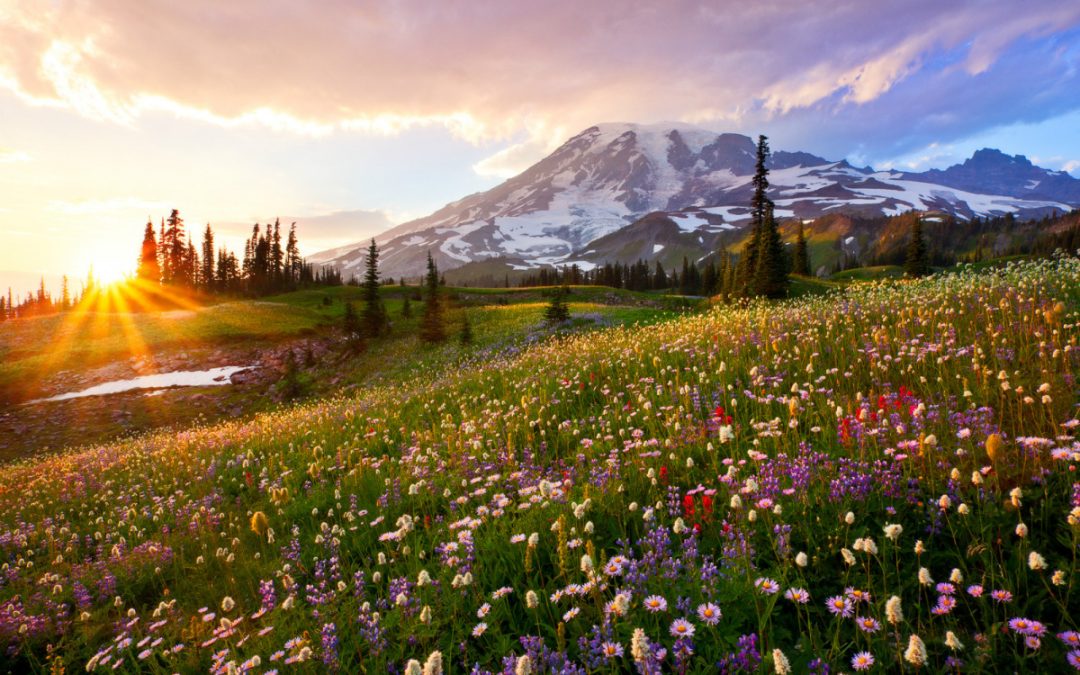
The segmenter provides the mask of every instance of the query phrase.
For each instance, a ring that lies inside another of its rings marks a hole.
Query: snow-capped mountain
[[[651,213],[663,212],[689,243],[712,241],[717,233],[742,227],[748,219],[755,154],[754,140],[742,135],[713,132],[686,125],[603,124],[586,129],[529,169],[490,190],[460,199],[426,217],[394,227],[379,236],[382,271],[389,276],[420,274],[429,250],[443,271],[485,259],[504,258],[520,269],[555,263],[578,262],[588,268],[600,253],[589,248]],[[1080,203],[1080,179],[1031,165],[1026,159],[983,150],[962,165],[921,174],[857,168],[844,161],[831,161],[803,152],[774,151],[770,164],[770,192],[779,218],[810,219],[837,212],[865,215],[892,215],[911,210],[934,210],[965,218],[1011,213],[1020,218],[1070,210]],[[340,268],[346,275],[361,269],[364,244],[311,258]]]

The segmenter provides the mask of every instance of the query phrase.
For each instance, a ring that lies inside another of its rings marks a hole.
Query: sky
[[[1080,3],[1075,0],[734,1],[480,0],[295,1],[277,0],[0,0],[0,287],[28,288],[43,273],[51,284],[63,272],[81,280],[90,265],[106,280],[133,269],[143,226],[178,208],[190,228],[200,231],[210,222],[225,244],[235,249],[254,222],[296,221],[303,254],[359,240],[515,175],[592,123],[682,121],[718,131],[769,135],[773,149],[801,150],[872,167],[919,170],[956,164],[981,147],[995,147],[1080,177]]]

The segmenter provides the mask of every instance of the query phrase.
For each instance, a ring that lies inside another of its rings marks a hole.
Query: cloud
[[[116,197],[103,199],[90,199],[78,201],[54,200],[48,204],[48,210],[70,215],[93,215],[129,214],[133,211],[149,213],[161,211],[170,207],[166,202],[142,199],[135,197]]]
[[[539,158],[546,156],[554,150],[572,134],[580,129],[569,129],[564,126],[551,126],[541,121],[534,121],[526,124],[524,140],[520,140],[473,165],[473,169],[477,174],[487,177],[508,178],[516,175],[530,166]]]
[[[0,148],[0,164],[25,162],[30,161],[31,158],[29,154],[25,152]]]
[[[251,218],[249,222],[230,221],[218,222],[213,225],[215,231],[233,239],[250,237],[254,223],[271,223],[279,219],[284,228],[295,222],[302,253],[306,255],[322,250],[363,241],[368,238],[377,236],[395,225],[397,221],[381,210],[350,210],[303,216],[267,216]]]
[[[777,130],[819,142],[815,150],[857,152],[850,141],[856,130],[872,140],[864,151],[896,156],[908,149],[1000,124],[1010,115],[1045,116],[1080,106],[1080,94],[1066,93],[1046,107],[1032,105],[1016,92],[1075,83],[1080,4],[1074,2],[994,0],[943,3],[938,0],[876,2],[769,0],[757,2],[693,2],[689,0],[502,2],[404,0],[366,3],[332,0],[311,6],[260,1],[73,0],[47,4],[0,0],[0,85],[30,104],[70,109],[90,119],[135,127],[147,114],[166,114],[229,127],[256,125],[289,134],[324,136],[339,133],[393,134],[416,127],[437,126],[473,143],[512,142],[473,167],[485,176],[506,176],[543,155],[556,142],[596,122],[685,120],[724,130]],[[1001,64],[1015,58],[1016,45],[1032,46],[1043,57],[1028,74]],[[920,100],[912,90],[927,90]]]

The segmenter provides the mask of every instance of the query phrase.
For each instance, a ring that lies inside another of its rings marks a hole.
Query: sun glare
[[[92,261],[92,269],[94,277],[98,284],[108,285],[123,281],[134,273],[133,264],[129,257],[119,252],[106,250],[95,252],[89,256]]]

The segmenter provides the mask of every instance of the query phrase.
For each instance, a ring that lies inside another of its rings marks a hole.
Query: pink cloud
[[[506,173],[541,154],[554,141],[597,121],[682,119],[702,123],[759,122],[836,98],[835,105],[861,105],[880,98],[942,50],[968,48],[968,71],[982,73],[1005,47],[1022,37],[1049,34],[1080,23],[1080,4],[1032,2],[1019,11],[1014,1],[941,3],[935,0],[883,3],[769,1],[706,3],[672,0],[630,3],[597,1],[485,2],[459,0],[383,2],[331,2],[70,0],[62,3],[18,3],[0,12],[0,83],[33,103],[69,107],[89,117],[132,125],[147,110],[163,111],[220,124],[258,124],[295,133],[324,134],[343,129],[390,133],[415,125],[441,125],[470,141],[526,135],[528,139],[477,167],[492,174]]]

